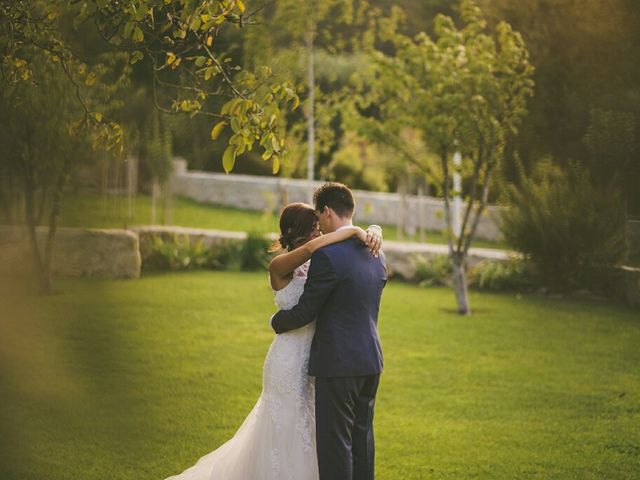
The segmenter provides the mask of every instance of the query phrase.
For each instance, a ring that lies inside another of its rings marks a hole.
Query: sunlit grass
[[[267,322],[275,308],[265,273],[200,272],[149,276],[137,281],[58,280],[59,295],[38,298],[24,293],[18,281],[0,283],[0,405],[0,479],[49,480],[162,479],[191,465],[198,457],[220,445],[233,434],[260,394],[263,358],[273,337]],[[384,294],[379,326],[386,360],[376,410],[377,478],[381,480],[559,478],[628,479],[637,477],[640,455],[640,321],[635,311],[603,303],[472,292],[471,301],[477,313],[469,319],[455,315],[453,293],[445,288],[425,289],[391,282]]]
[[[129,219],[129,205],[125,196],[110,196],[105,199],[98,195],[67,195],[62,206],[60,222],[62,226],[102,228],[125,228],[136,225],[151,224],[151,197],[144,195],[137,196],[132,209],[132,215]],[[204,204],[182,197],[176,197],[173,201],[173,207],[166,223],[185,227],[266,233],[278,231],[278,218],[274,213],[237,209],[228,207]],[[422,240],[418,233],[412,236],[403,235],[400,239],[395,225],[384,225],[384,237],[389,240],[422,241],[427,243],[442,244],[446,243],[446,237],[440,232],[425,232]],[[507,248],[504,243],[475,240],[473,246],[492,248]],[[164,224],[164,218],[161,206],[159,204],[155,223]],[[359,222],[359,226],[366,227],[365,223]]]

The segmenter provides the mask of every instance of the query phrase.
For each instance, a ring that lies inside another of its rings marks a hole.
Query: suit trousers
[[[380,374],[351,377],[315,377],[316,433],[319,474],[320,480],[374,480],[374,441],[373,422],[375,398],[379,383]]]

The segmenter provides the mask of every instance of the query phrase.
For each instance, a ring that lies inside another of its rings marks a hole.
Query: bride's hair
[[[317,221],[314,208],[307,204],[301,203],[291,203],[282,210],[279,223],[280,231],[280,238],[269,247],[269,252],[274,252],[283,249],[290,251],[294,249],[300,241],[306,239],[312,232]]]

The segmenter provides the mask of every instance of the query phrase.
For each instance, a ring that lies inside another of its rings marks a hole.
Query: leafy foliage
[[[506,261],[495,261],[483,260],[472,267],[467,273],[469,285],[477,289],[497,291],[512,290],[529,290],[534,287],[540,285],[540,281],[534,270],[524,259],[513,257]],[[438,255],[426,258],[419,257],[416,261],[416,267],[417,279],[420,286],[450,286],[452,282],[452,275],[453,271],[451,263],[446,256]]]
[[[352,113],[365,125],[364,129],[372,139],[396,149],[407,163],[411,163],[425,175],[442,179],[441,190],[444,196],[449,254],[454,270],[454,280],[460,313],[469,313],[465,268],[468,252],[487,202],[494,173],[503,160],[506,147],[516,133],[526,110],[526,102],[533,92],[532,67],[522,37],[505,22],[499,22],[491,32],[480,8],[471,0],[463,0],[460,4],[462,27],[458,28],[451,17],[437,15],[434,24],[434,38],[423,32],[411,38],[397,32],[396,24],[403,18],[398,10],[391,17],[380,20],[380,40],[393,43],[395,52],[391,54],[375,49],[371,52],[375,59],[371,68],[359,73],[357,111]],[[438,155],[440,172],[436,173],[427,155],[416,156],[404,145],[402,134],[407,128],[418,132],[429,149]],[[450,200],[456,194],[462,195],[466,202],[460,232],[454,232]],[[467,191],[455,191],[451,175],[456,171],[467,178]],[[459,167],[453,162],[454,152],[460,152],[462,159]]]
[[[154,111],[142,132],[142,138],[140,152],[140,158],[148,167],[153,178],[157,179],[162,183],[167,181],[172,170],[173,164],[172,135],[165,122],[164,123],[157,111]]]
[[[624,258],[625,252],[625,213],[620,191],[612,183],[605,187],[596,187],[587,170],[575,163],[564,169],[554,165],[548,160],[538,164],[530,178],[521,173],[519,186],[511,185],[507,190],[511,207],[504,212],[502,230],[506,241],[530,258],[536,264],[548,285],[556,289],[564,289],[582,286],[590,286],[601,277],[601,273]]]
[[[247,271],[266,270],[271,257],[268,251],[271,241],[259,233],[250,232],[244,243],[241,252],[241,269]]]
[[[257,68],[252,71],[243,70],[227,52],[218,49],[219,37],[231,26],[241,28],[248,24],[253,14],[247,11],[245,4],[238,0],[208,0],[200,2],[190,1],[141,0],[134,2],[114,2],[103,0],[66,1],[14,0],[2,4],[0,27],[0,44],[2,82],[9,85],[32,80],[31,57],[34,50],[42,51],[50,60],[62,66],[72,86],[98,86],[97,76],[80,58],[72,45],[76,39],[63,28],[64,21],[72,16],[75,28],[93,23],[106,44],[113,50],[125,51],[130,64],[135,64],[146,58],[153,67],[154,102],[159,109],[169,113],[205,114],[218,120],[212,126],[212,138],[216,138],[224,127],[230,127],[233,133],[229,139],[226,157],[235,160],[236,156],[259,145],[264,152],[264,159],[272,161],[274,172],[279,169],[280,157],[285,153],[284,142],[279,131],[282,114],[297,105],[298,97],[290,85],[275,78],[269,68]],[[92,112],[85,104],[85,119],[113,129],[118,125],[109,121],[104,112]],[[218,111],[208,111],[208,99],[225,99]],[[225,167],[229,172],[234,163],[227,160]],[[82,96],[78,95],[79,101],[84,104]],[[119,149],[123,148],[120,138]]]
[[[302,108],[287,117],[287,145],[292,154],[283,166],[286,175],[301,176],[308,175],[306,157],[313,155],[316,175],[322,168],[325,173],[332,168],[329,163],[342,135],[341,98],[348,89],[350,78],[368,59],[362,49],[363,39],[373,34],[373,26],[367,23],[374,10],[368,0],[319,0],[314,2],[293,0],[280,0],[273,3],[273,8],[261,12],[259,16],[260,25],[248,31],[243,45],[245,58],[249,64],[268,64],[280,76],[295,85],[302,99]]]
[[[224,269],[225,265],[224,261],[227,251],[227,247],[211,248],[206,247],[201,239],[193,243],[188,235],[180,236],[176,234],[167,239],[160,236],[153,236],[151,244],[151,252],[144,260],[142,269],[146,271],[165,270],[221,269]]]
[[[506,290],[522,290],[530,288],[537,284],[537,279],[531,269],[524,260],[517,258],[511,258],[506,262],[486,261],[482,261],[475,265],[469,272],[469,276],[470,284],[480,289],[493,290],[499,291]]]
[[[640,215],[640,164],[637,160],[640,143],[640,63],[636,60],[640,55],[640,10],[637,2],[629,0],[583,0],[578,4],[572,0],[530,0],[526,2],[514,2],[510,0],[479,0],[491,23],[505,19],[521,32],[531,53],[532,62],[536,65],[535,80],[538,90],[529,103],[529,111],[511,149],[507,153],[505,173],[511,181],[517,178],[519,161],[530,171],[540,159],[552,157],[560,166],[576,160],[591,169],[595,180],[604,179],[606,184],[615,174],[618,188],[622,190],[631,214]]]
[[[181,270],[194,270],[199,269],[245,271],[266,270],[271,257],[267,250],[270,242],[262,234],[250,233],[245,241],[239,242],[225,242],[212,246],[206,246],[201,238],[193,243],[188,235],[156,235],[152,237],[150,251],[143,260],[143,271]]]
[[[447,257],[441,255],[437,255],[428,258],[428,259],[419,258],[416,262],[416,267],[417,279],[420,285],[425,286],[450,285],[451,281],[452,266]]]
[[[129,66],[122,59],[122,55],[113,55],[90,67],[28,45],[19,51],[29,59],[28,73],[18,79],[10,78],[4,83],[0,100],[0,149],[4,153],[0,158],[0,173],[4,180],[0,194],[0,202],[6,205],[5,191],[19,191],[24,201],[24,220],[28,227],[35,268],[43,291],[51,291],[51,258],[63,191],[71,172],[81,164],[93,160],[105,151],[118,157],[123,151],[123,132],[120,125],[106,118],[120,105],[110,99],[113,94],[126,88]],[[46,214],[49,233],[44,245],[39,245],[34,228]],[[111,87],[103,80],[114,76],[119,81]],[[94,87],[92,82],[99,82],[100,86]],[[70,81],[75,87],[69,88]]]

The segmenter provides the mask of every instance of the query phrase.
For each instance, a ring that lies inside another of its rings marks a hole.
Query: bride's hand
[[[382,229],[377,225],[372,225],[367,228],[366,233],[366,238],[364,242],[372,253],[374,257],[378,257],[379,253],[382,243]]]
[[[368,235],[366,231],[361,228],[356,226],[355,228],[355,232],[357,237],[363,244],[367,245]]]

